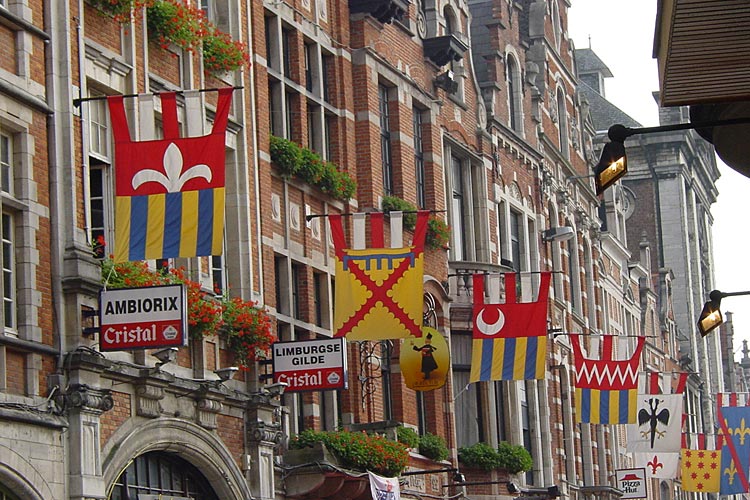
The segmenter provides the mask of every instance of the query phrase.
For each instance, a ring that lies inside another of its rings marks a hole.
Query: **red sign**
[[[182,284],[164,286],[105,290],[100,293],[99,315],[100,333],[100,351],[111,351],[148,348],[148,349],[187,345],[186,290]]]
[[[286,392],[294,392],[314,390],[347,389],[347,366],[346,345],[343,337],[329,339],[282,342],[274,342],[272,351],[274,373],[273,377],[274,383],[287,383]]]

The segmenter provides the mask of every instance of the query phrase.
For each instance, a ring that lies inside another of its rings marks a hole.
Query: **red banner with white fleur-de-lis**
[[[135,141],[131,139],[123,103],[123,96],[108,96],[111,124],[115,142],[115,261],[140,260],[213,255],[221,255],[224,220],[225,162],[225,133],[233,88],[220,89],[212,131],[208,134],[195,137],[180,137],[175,92],[160,93],[164,139]]]

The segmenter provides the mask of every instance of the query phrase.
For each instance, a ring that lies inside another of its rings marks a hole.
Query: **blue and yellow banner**
[[[477,274],[473,276],[474,316],[472,359],[470,377],[470,382],[497,380],[510,380],[543,379],[546,373],[547,345],[547,300],[551,276],[549,272],[541,273],[537,300],[528,302],[516,302],[516,276],[513,272],[505,274],[505,304],[485,304],[484,299],[484,283],[485,275]]]
[[[225,133],[233,89],[219,89],[219,97],[212,132],[208,135],[197,137],[180,137],[175,92],[161,94],[164,139],[137,141],[131,140],[123,104],[123,96],[110,96],[108,100],[115,145],[115,261],[141,260],[218,255],[222,254],[225,194]]]

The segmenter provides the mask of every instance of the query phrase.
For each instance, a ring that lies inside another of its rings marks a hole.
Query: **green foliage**
[[[413,429],[408,427],[402,426],[397,427],[397,435],[398,441],[405,444],[409,448],[418,448],[420,441],[420,437],[418,433]]]
[[[479,468],[486,471],[490,471],[499,468],[499,457],[497,451],[491,446],[485,443],[477,443],[471,446],[458,448],[458,460],[466,466]]]
[[[449,455],[449,451],[446,444],[445,440],[440,436],[428,433],[420,437],[419,444],[419,453],[426,457],[436,461],[442,461],[447,459]]]
[[[270,153],[272,161],[275,163],[283,178],[290,178],[297,174],[301,167],[302,163],[302,149],[294,142],[275,136],[270,136]]]
[[[363,432],[350,432],[346,431],[324,432],[306,430],[290,439],[289,445],[290,449],[299,449],[312,446],[318,442],[323,443],[339,460],[342,466],[356,470],[364,471],[368,470],[389,477],[398,476],[407,467],[409,454],[406,446],[402,443],[389,440],[384,437],[375,435],[369,435]]]
[[[353,197],[356,191],[356,182],[348,173],[340,171],[335,164],[323,161],[317,153],[306,148],[300,146],[289,140],[278,137],[271,136],[270,145],[270,152],[272,161],[277,167],[283,177],[288,179],[295,176],[311,185],[315,186],[330,196],[345,201]]]
[[[479,468],[488,471],[496,469],[503,469],[512,474],[529,471],[533,467],[533,463],[531,455],[523,446],[515,445],[502,441],[496,449],[485,443],[477,443],[471,446],[459,448],[458,453],[458,457],[460,462],[467,466]]]
[[[432,215],[428,221],[428,226],[425,243],[426,247],[430,249],[434,249],[445,248],[448,244],[450,236],[450,228],[444,220]]]
[[[406,200],[393,196],[384,196],[381,203],[382,209],[386,214],[391,211],[414,212],[418,209]],[[411,231],[415,228],[417,218],[416,213],[406,213],[403,217],[403,226],[404,230]]]
[[[497,452],[498,451],[500,467],[504,468],[510,473],[514,474],[531,470],[533,466],[533,461],[531,456],[527,449],[520,445],[513,445],[504,441],[499,443]]]

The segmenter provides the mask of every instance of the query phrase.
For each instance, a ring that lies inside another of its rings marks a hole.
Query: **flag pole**
[[[313,218],[326,218],[332,215],[339,215],[342,217],[349,217],[355,215],[355,213],[347,213],[335,214],[325,213],[323,214],[310,214],[305,216],[306,222],[310,222]],[[445,210],[409,210],[407,211],[401,211],[401,213],[406,214],[416,214],[420,212],[427,212],[431,214],[442,213],[448,212]],[[381,213],[388,214],[392,212],[398,212],[398,210],[394,210],[384,211],[375,210],[368,212],[360,212],[368,215],[374,213]]]
[[[168,90],[139,94],[125,94],[121,96],[124,98],[133,98],[146,95],[157,95],[167,93],[172,93],[183,94],[187,92],[194,92],[196,91],[200,93],[209,92],[214,92],[220,90],[220,88],[208,88],[206,89],[196,89],[174,90],[175,91]],[[108,95],[101,95],[99,96],[92,96],[73,99],[73,104],[76,108],[83,102],[103,100],[107,99]],[[230,88],[234,90],[239,90],[244,88],[244,86],[235,86]]]

